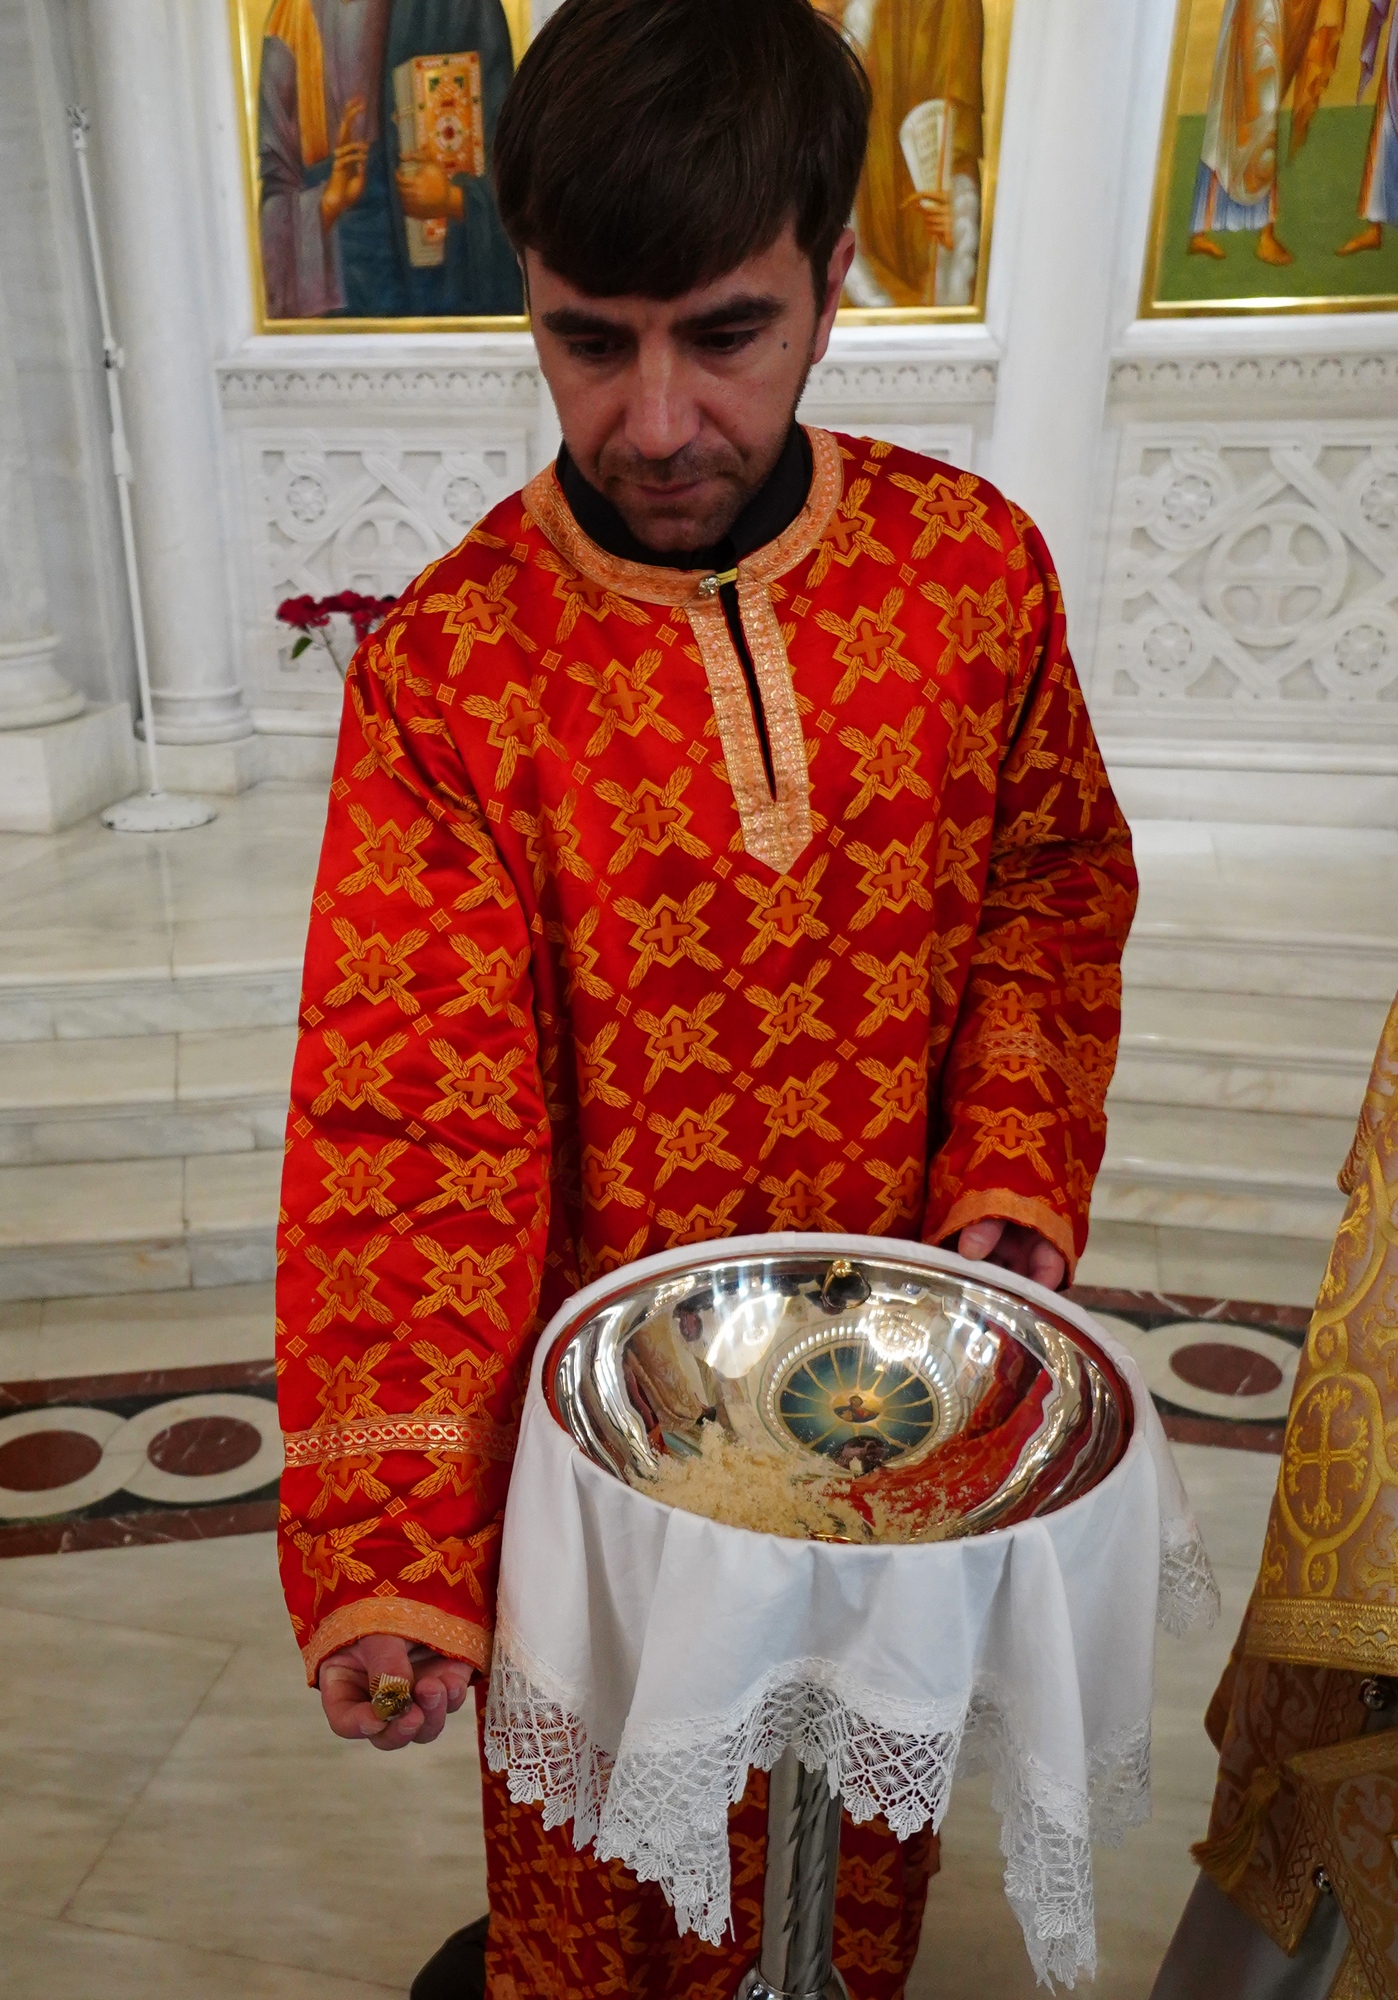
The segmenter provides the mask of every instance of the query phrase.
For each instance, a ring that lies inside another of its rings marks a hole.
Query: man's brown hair
[[[836,28],[806,0],[565,0],[527,50],[502,109],[495,136],[493,169],[502,219],[519,253],[531,248],[548,267],[588,294],[669,299],[717,278],[770,246],[790,220],[800,249],[810,259],[818,304],[823,302],[828,261],[852,208],[867,139],[870,89],[861,65]]]

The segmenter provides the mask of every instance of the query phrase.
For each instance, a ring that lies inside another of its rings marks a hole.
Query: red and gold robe
[[[712,578],[613,559],[581,533],[550,469],[421,576],[352,665],[308,946],[284,1185],[278,1333],[285,1428],[282,1577],[307,1668],[367,1632],[397,1634],[485,1666],[515,1425],[536,1333],[578,1283],[667,1246],[782,1228],[944,1239],[984,1215],[1031,1224],[1075,1261],[1083,1246],[1119,1020],[1119,960],[1135,897],[1128,832],[1111,794],[1070,660],[1057,582],[1033,524],[982,481],[894,447],[812,431],[812,487],[794,523],[738,565],[737,595],[771,745],[769,788],[749,693]],[[495,1851],[507,1846],[502,1819],[536,1810],[494,1802]]]

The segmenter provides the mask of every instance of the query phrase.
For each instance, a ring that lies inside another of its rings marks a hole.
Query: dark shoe
[[[485,1966],[488,1914],[452,1934],[416,1976],[410,1990],[410,2000],[485,2000]]]

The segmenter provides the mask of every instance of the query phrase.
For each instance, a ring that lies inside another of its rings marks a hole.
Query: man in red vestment
[[[431,1742],[488,1665],[499,1536],[517,1416],[536,1334],[577,1284],[667,1246],[791,1228],[919,1237],[1062,1284],[1083,1247],[1119,1021],[1119,958],[1135,900],[1129,836],[1108,785],[1068,653],[1059,591],[1043,541],[1023,514],[978,478],[886,444],[801,428],[792,418],[809,365],[823,354],[853,248],[848,219],[867,133],[867,88],[854,56],[807,0],[565,0],[526,55],[497,128],[500,209],[525,267],[538,351],[566,441],[558,459],[414,582],[352,666],[311,925],[284,1181],[279,1344],[287,1457],[281,1541],[286,1598],[332,1729],[388,1749]],[[484,1776],[490,1895],[487,1989],[495,2000],[727,1998],[755,1949],[763,1859],[762,1781],[733,1813],[735,1935],[718,1948],[678,1935],[658,1890],[596,1860]],[[845,1825],[835,1954],[856,2000],[897,2000],[913,1957],[936,1839]],[[380,1673],[414,1684],[408,1711],[385,1726],[367,1700]]]

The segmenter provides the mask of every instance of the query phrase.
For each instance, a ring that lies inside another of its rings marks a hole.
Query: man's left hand
[[[1025,1225],[994,1218],[983,1218],[962,1228],[956,1241],[958,1253],[972,1261],[987,1261],[1027,1277],[1051,1290],[1059,1290],[1066,1274],[1066,1261],[1061,1252],[1038,1232]]]

